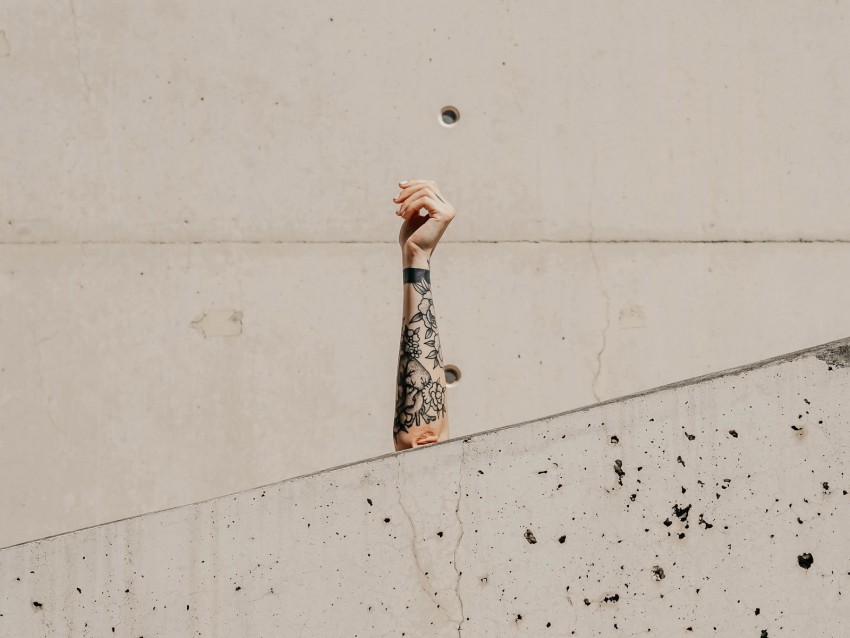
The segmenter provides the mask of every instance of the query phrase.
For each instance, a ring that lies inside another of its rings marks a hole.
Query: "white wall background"
[[[435,179],[459,212],[432,261],[435,303],[446,362],[459,366],[463,377],[447,396],[452,437],[522,421],[847,336],[850,149],[849,3],[785,2],[409,2],[331,3],[0,0],[0,530],[0,546],[239,490],[390,451],[401,292],[394,198],[398,179]],[[458,106],[462,119],[449,129],[438,120],[443,105]]]

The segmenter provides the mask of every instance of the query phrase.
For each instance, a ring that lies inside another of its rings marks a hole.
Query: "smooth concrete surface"
[[[399,179],[434,178],[459,212],[433,259],[435,301],[446,361],[459,366],[463,378],[448,394],[451,436],[471,434],[843,337],[848,317],[850,161],[848,2],[642,2],[371,2],[368,11],[355,3],[65,0],[0,0],[0,505],[0,546],[237,491],[390,451],[401,290],[393,198]],[[460,109],[458,125],[445,128],[438,115],[446,104]]]
[[[213,497],[391,451],[395,367],[397,362],[401,280],[395,248],[383,246],[232,245],[50,246],[7,247],[0,252],[3,358],[0,364],[1,425],[0,466],[0,546]],[[434,297],[446,362],[459,366],[462,380],[447,393],[452,438],[534,418],[771,356],[779,343],[794,349],[839,338],[846,329],[850,304],[837,282],[850,271],[850,253],[842,245],[600,245],[441,245],[433,260]],[[822,272],[836,273],[834,286],[822,281]]]
[[[850,561],[846,532],[850,525],[850,427],[850,338],[810,350],[567,413],[376,458],[193,505],[137,517],[0,550],[0,635],[21,637],[90,636],[483,636],[811,636],[837,638],[850,634]]]
[[[709,240],[850,239],[843,212],[849,209],[850,126],[849,1],[622,2],[618,0],[519,2],[374,0],[367,11],[358,3],[159,1],[138,3],[109,0],[1,0],[0,19],[10,54],[0,58],[0,143],[5,151],[0,238],[9,241],[151,241],[234,240],[384,241],[387,233],[378,211],[387,210],[392,187],[402,178],[435,178],[470,222],[451,234],[462,240],[573,239]],[[441,107],[457,106],[461,118],[453,129],[438,124]]]

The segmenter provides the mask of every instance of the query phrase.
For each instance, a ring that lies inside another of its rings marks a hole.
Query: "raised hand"
[[[426,180],[413,180],[398,183],[402,191],[392,200],[400,206],[396,214],[404,219],[399,235],[399,243],[405,257],[416,257],[429,259],[446,228],[455,216],[455,209],[442,194],[434,181]]]

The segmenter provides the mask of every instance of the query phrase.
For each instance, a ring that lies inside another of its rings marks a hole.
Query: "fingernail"
[[[407,180],[403,180],[399,182],[401,184],[405,184],[409,181]]]

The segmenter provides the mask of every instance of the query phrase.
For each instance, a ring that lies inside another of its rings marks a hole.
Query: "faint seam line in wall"
[[[139,240],[135,241],[103,240],[62,241],[58,240],[28,241],[12,241],[0,240],[0,246],[55,245],[218,245],[305,244],[330,245],[337,244],[355,244],[372,245],[397,244],[396,240],[216,240]],[[768,240],[672,240],[632,239],[556,240],[546,239],[532,240],[520,239],[518,240],[448,240],[440,243],[445,244],[674,244],[832,244],[850,244],[850,239],[804,239]]]

